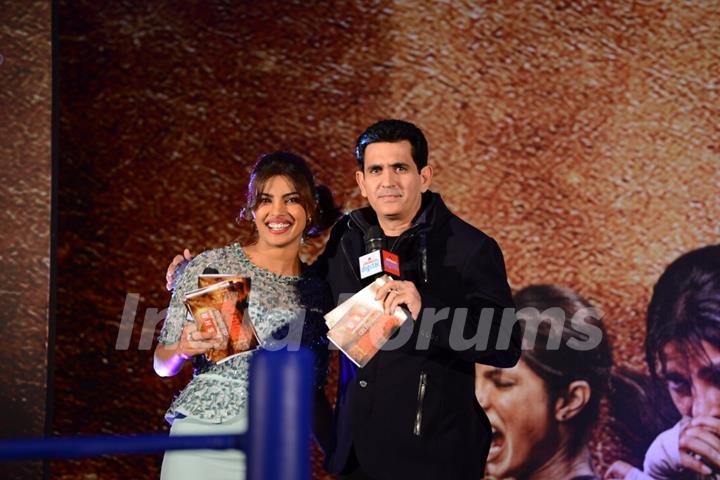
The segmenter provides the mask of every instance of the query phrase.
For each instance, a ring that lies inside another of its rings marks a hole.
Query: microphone
[[[212,267],[207,267],[203,270],[202,274],[204,275],[209,274],[219,274],[219,271],[216,269]]]
[[[365,254],[370,253],[376,250],[382,250],[385,246],[385,237],[380,227],[374,225],[369,228],[364,237],[365,247]]]
[[[398,255],[390,252],[385,249],[385,237],[379,226],[373,226],[369,228],[364,237],[366,255],[359,256],[360,276],[362,280],[373,276],[377,277],[388,274],[398,277],[400,276],[399,259]]]

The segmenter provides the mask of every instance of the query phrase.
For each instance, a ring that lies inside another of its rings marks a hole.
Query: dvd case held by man
[[[377,279],[372,283],[348,299],[325,316],[326,324],[329,330],[327,336],[330,341],[359,367],[364,367],[383,346],[393,334],[409,317],[405,311],[398,307],[392,315],[384,314],[383,301],[375,300],[377,290],[391,278],[384,276]]]
[[[210,332],[223,339],[223,347],[209,350],[206,354],[207,359],[216,363],[222,363],[239,354],[257,348],[259,342],[254,328],[247,312],[247,304],[250,291],[250,278],[233,275],[211,274],[204,274],[199,277],[198,283],[201,288],[187,293],[185,297],[185,305],[195,321],[199,332]]]

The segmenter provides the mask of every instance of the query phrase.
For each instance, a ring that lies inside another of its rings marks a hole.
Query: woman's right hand
[[[185,360],[197,355],[205,354],[209,350],[223,347],[224,341],[222,336],[217,336],[210,332],[201,332],[197,330],[197,326],[192,322],[184,327],[182,333],[177,349],[177,354]]]

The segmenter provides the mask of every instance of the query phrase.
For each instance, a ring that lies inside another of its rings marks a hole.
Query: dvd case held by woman
[[[206,354],[207,359],[216,363],[222,363],[239,354],[257,348],[259,342],[254,328],[247,312],[247,304],[250,291],[250,279],[246,277],[218,274],[202,274],[198,281],[200,289],[187,293],[184,301],[186,306],[196,323],[198,330],[202,332],[210,332],[223,339],[223,347],[209,350]]]

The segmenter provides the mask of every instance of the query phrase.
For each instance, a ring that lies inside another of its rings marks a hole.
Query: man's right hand
[[[186,247],[182,255],[176,255],[168,267],[166,274],[166,287],[168,291],[173,291],[176,285],[177,280],[184,269],[194,256]]]
[[[383,302],[385,313],[389,315],[393,314],[398,306],[405,305],[410,312],[413,320],[418,320],[422,305],[422,299],[414,283],[410,281],[390,280],[382,286],[378,288],[375,299]]]

